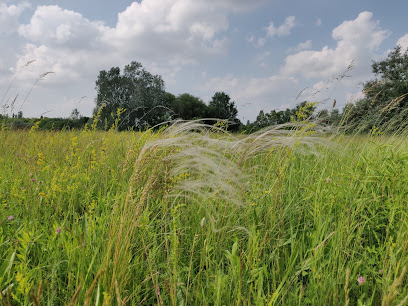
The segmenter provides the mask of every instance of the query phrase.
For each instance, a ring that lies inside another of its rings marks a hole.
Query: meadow
[[[0,303],[4,305],[301,305],[405,305],[408,301],[408,284],[406,275],[408,239],[408,138],[403,135],[385,136],[375,131],[367,135],[355,136],[312,133],[303,127],[297,130],[271,128],[249,135],[235,135],[194,122],[181,122],[158,131],[126,132],[88,130],[76,131],[39,131],[34,127],[25,131],[0,130]]]

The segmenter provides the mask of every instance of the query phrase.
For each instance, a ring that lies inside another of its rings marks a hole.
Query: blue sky
[[[330,106],[333,99],[337,100],[339,108],[361,97],[361,83],[373,78],[370,67],[372,60],[381,60],[399,43],[405,50],[408,46],[408,23],[405,15],[408,8],[408,2],[400,0],[388,4],[384,1],[264,0],[197,0],[87,1],[72,0],[36,1],[0,1],[0,93],[2,113],[22,111],[28,118],[42,115],[68,117],[74,108],[78,108],[81,114],[90,116],[94,107],[95,81],[100,70],[107,70],[114,66],[123,67],[133,60],[140,61],[149,72],[162,75],[166,84],[166,90],[176,95],[187,92],[208,102],[216,91],[226,91],[236,103],[241,121],[254,120],[260,110],[284,109],[304,100],[318,100],[323,102],[321,107]],[[338,78],[352,62],[354,68],[338,83]],[[38,77],[45,72],[53,72],[37,82]],[[31,60],[36,60],[27,67],[22,67]],[[7,89],[18,72],[15,82]]]

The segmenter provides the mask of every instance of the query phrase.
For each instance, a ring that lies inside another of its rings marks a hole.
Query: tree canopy
[[[161,76],[152,74],[144,69],[139,62],[134,61],[126,65],[122,75],[119,67],[114,67],[107,71],[104,70],[100,72],[96,82],[96,88],[97,92],[95,113],[100,112],[100,116],[103,124],[110,126],[114,123],[117,113],[119,109],[127,109],[122,115],[120,126],[124,128],[144,129],[148,126],[153,126],[169,119],[170,117],[170,110],[165,104],[165,87],[164,82]]]
[[[174,100],[173,104],[172,109],[177,117],[181,119],[188,120],[203,118],[208,117],[208,106],[199,98],[187,93],[185,93],[180,95]]]
[[[237,117],[238,111],[236,107],[235,102],[231,101],[230,96],[224,92],[216,92],[209,103],[209,113],[211,117],[221,119],[235,120]]]
[[[145,129],[176,118],[187,120],[206,118],[210,117],[220,119],[227,119],[232,122],[236,123],[235,129],[240,126],[240,122],[237,118],[238,111],[234,102],[232,102],[228,94],[221,92],[216,92],[207,106],[200,98],[187,93],[181,94],[177,97],[171,93],[165,92],[165,85],[161,75],[154,75],[144,69],[141,63],[134,61],[125,67],[122,74],[119,67],[113,67],[108,71],[103,70],[99,72],[96,82],[96,88],[97,92],[96,101],[96,107],[93,114],[99,118],[99,126],[107,128],[113,126],[119,121],[119,130],[130,129]]]
[[[377,78],[370,80],[364,84],[364,98],[358,101],[354,104],[348,103],[342,112],[347,115],[347,121],[349,130],[355,130],[357,127],[363,131],[371,130],[373,126],[382,127],[390,131],[403,128],[407,125],[406,118],[408,118],[408,51],[402,52],[401,46],[397,46],[394,50],[389,53],[386,59],[379,61],[373,61],[372,66],[372,71]]]

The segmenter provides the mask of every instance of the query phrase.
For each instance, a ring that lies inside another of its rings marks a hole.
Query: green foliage
[[[209,113],[212,118],[223,119],[227,119],[232,120],[236,119],[238,112],[236,107],[235,102],[231,101],[229,95],[223,92],[216,92],[209,103]]]
[[[71,129],[79,130],[84,128],[91,118],[82,116],[78,119],[68,118],[49,118],[45,117],[39,118],[20,118],[22,119],[4,117],[0,119],[0,126],[2,126],[2,129],[11,130],[22,130],[29,129],[33,126],[38,122],[38,128],[41,130],[52,130],[56,131],[63,130],[73,130]]]
[[[238,111],[236,107],[235,102],[231,101],[230,96],[224,92],[216,92],[209,103],[208,108],[208,113],[210,118],[221,119],[225,119],[230,122],[229,129],[233,131],[237,131],[240,127],[241,123],[237,117]]]
[[[120,117],[119,129],[134,129],[138,130],[153,126],[170,119],[171,113],[170,109],[165,104],[165,87],[164,82],[161,76],[152,74],[143,68],[139,62],[134,61],[125,67],[122,75],[119,67],[113,67],[108,71],[100,71],[96,83],[96,88],[97,92],[95,114],[104,105],[98,124],[100,128],[111,127],[115,121],[115,115],[118,109],[127,109]]]
[[[293,109],[287,109],[284,111],[279,111],[273,110],[269,113],[265,114],[262,109],[254,122],[247,125],[246,129],[251,132],[256,131],[269,126],[273,126],[287,123],[295,121],[309,120],[314,119],[318,119],[319,122],[328,124],[333,123],[334,120],[338,120],[339,115],[338,110],[332,110],[329,114],[329,111],[325,110],[318,112],[320,113],[315,114],[317,103],[313,103],[304,101],[295,106]]]
[[[209,116],[209,109],[207,105],[199,98],[191,95],[187,93],[185,93],[178,96],[174,101],[172,109],[177,117],[181,119],[188,120],[196,119],[205,118]]]
[[[122,74],[119,67],[113,67],[108,71],[100,71],[96,83],[97,94],[94,115],[100,110],[102,110],[98,118],[98,127],[102,129],[109,129],[117,119],[118,121],[117,129],[124,130],[129,129],[142,130],[177,118],[186,120],[206,118],[225,119],[230,120],[230,126],[234,130],[238,130],[241,123],[237,117],[238,111],[234,102],[230,101],[229,95],[223,92],[216,92],[208,106],[199,98],[187,93],[182,94],[177,97],[170,93],[166,93],[164,89],[165,86],[162,77],[158,75],[153,75],[144,69],[142,65],[138,62],[133,61],[130,65],[126,65]],[[116,111],[118,109],[127,109],[118,117]]]
[[[407,120],[408,116],[408,52],[403,53],[401,47],[397,46],[394,50],[389,53],[387,58],[378,62],[374,61],[372,65],[372,71],[379,79],[370,80],[364,84],[364,93],[365,97],[354,104],[348,104],[343,111],[346,119],[346,126],[349,132],[355,131],[366,132],[370,131],[374,125],[381,128],[385,132],[397,132],[403,130],[408,124]]]

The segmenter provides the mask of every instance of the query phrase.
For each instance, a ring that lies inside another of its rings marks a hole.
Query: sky
[[[390,51],[400,44],[404,51],[408,46],[408,23],[406,16],[408,1],[352,0],[335,1],[323,0],[162,0],[118,1],[48,0],[28,1],[0,0],[0,114],[10,114],[22,111],[25,117],[68,117],[76,107],[83,116],[91,116],[95,105],[95,82],[100,71],[116,67],[122,68],[132,61],[139,61],[149,72],[163,76],[167,91],[177,95],[188,92],[208,103],[216,91],[225,91],[237,105],[239,118],[244,122],[255,120],[260,111],[283,110],[303,101],[320,101],[320,107],[331,107],[334,98],[337,102],[337,107],[341,110],[347,102],[352,102],[362,97],[362,84],[375,77],[371,72],[371,62],[385,59]]]

